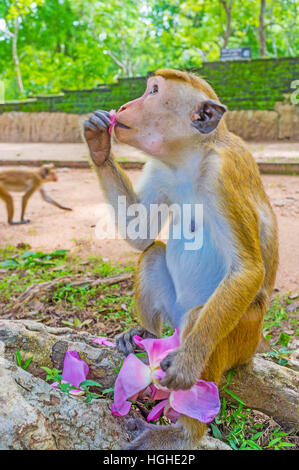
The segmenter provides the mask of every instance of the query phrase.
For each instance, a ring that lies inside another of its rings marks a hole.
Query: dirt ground
[[[76,252],[82,256],[97,254],[113,262],[136,262],[138,256],[124,240],[98,240],[95,235],[95,227],[101,216],[100,203],[104,201],[94,173],[90,170],[73,170],[65,168],[58,170],[59,181],[55,183],[49,183],[46,188],[51,197],[64,205],[72,207],[72,212],[62,211],[44,202],[40,197],[39,193],[33,195],[27,209],[26,218],[32,219],[29,225],[9,226],[6,222],[6,213],[4,205],[0,201],[0,242],[2,246],[6,244],[16,245],[20,243],[27,243],[34,249],[49,250],[65,248]],[[298,291],[299,279],[299,255],[298,232],[299,226],[299,177],[292,176],[262,175],[266,191],[269,196],[278,220],[280,247],[280,261],[276,284],[276,288],[279,293],[290,291],[294,293]],[[19,220],[21,195],[16,193],[15,197],[16,207],[15,220]],[[140,171],[132,170],[127,172],[133,183],[137,181],[140,175]]]
[[[44,160],[57,161],[86,161],[89,152],[86,143],[39,143],[25,142],[14,143],[8,142],[6,143],[0,142],[0,159],[23,162],[27,160],[34,161]],[[254,157],[259,161],[283,161],[298,162],[299,148],[299,142],[261,142],[249,141],[247,144]],[[113,143],[113,149],[115,156],[122,160],[135,161],[146,160],[146,155],[139,150],[124,144],[119,144]]]

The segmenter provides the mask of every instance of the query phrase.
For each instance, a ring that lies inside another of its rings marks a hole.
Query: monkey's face
[[[56,182],[58,180],[57,173],[53,170],[51,170],[49,174],[49,178],[48,181]]]
[[[205,102],[209,99],[201,90],[181,80],[166,79],[161,76],[153,76],[148,81],[146,91],[141,97],[122,106],[118,111],[116,117],[117,123],[114,129],[117,139],[121,142],[131,145],[159,158],[170,158],[181,152],[190,152],[191,148],[196,148],[203,135],[193,123],[199,118],[198,111],[200,104]]]
[[[47,182],[56,182],[58,180],[57,175],[55,171],[56,170],[51,169],[47,169],[44,173],[44,180]]]
[[[39,171],[39,173],[43,180],[47,182],[56,182],[58,178],[57,177],[54,164],[44,164],[46,165],[42,165]]]

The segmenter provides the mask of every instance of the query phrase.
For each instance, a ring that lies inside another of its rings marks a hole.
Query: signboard
[[[250,47],[244,47],[240,48],[226,49],[221,49],[221,55],[220,60],[233,60],[250,59],[251,57],[251,51]]]

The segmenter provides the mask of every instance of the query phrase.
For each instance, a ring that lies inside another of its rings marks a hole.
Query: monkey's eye
[[[158,85],[156,84],[154,84],[149,93],[150,94],[154,94],[158,93]]]

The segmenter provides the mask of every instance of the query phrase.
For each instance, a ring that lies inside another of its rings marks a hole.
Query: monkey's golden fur
[[[208,190],[215,203],[214,211],[226,220],[232,235],[229,247],[232,259],[229,270],[205,304],[193,308],[186,314],[181,347],[171,353],[160,363],[166,373],[160,384],[167,386],[167,382],[174,385],[173,389],[188,389],[200,378],[218,384],[224,371],[249,361],[255,353],[262,338],[262,327],[264,315],[273,289],[278,262],[278,245],[276,220],[261,181],[257,164],[243,141],[228,130],[223,117],[212,133],[198,133],[198,186],[203,180],[207,183],[203,190]],[[178,423],[184,426],[151,426],[132,443],[131,449],[185,449],[194,446],[204,433],[206,425],[186,416],[181,416]],[[166,246],[160,242],[150,242],[144,249],[140,243],[140,249],[144,250],[139,260],[136,278],[136,305],[140,324],[151,333],[161,336],[162,319],[158,312],[153,313],[151,303],[141,291],[147,283],[148,269],[157,257],[165,254]],[[109,154],[105,154],[108,136],[104,132],[105,145],[100,146],[95,132],[87,126],[87,131],[91,133],[90,142],[96,142],[94,156],[91,143],[90,149],[100,181],[107,195],[112,190],[126,195],[130,203],[138,201],[126,175]],[[166,106],[172,98],[176,106],[188,106],[189,117],[192,112],[194,89],[198,90],[198,100],[210,99],[219,102],[217,95],[206,81],[189,73],[162,68],[155,73],[155,77],[162,77],[181,86],[181,94],[176,95],[176,87],[171,87],[171,92],[164,101],[160,97],[159,106]],[[121,123],[131,126],[135,110],[148,119],[147,108],[152,113],[153,125],[149,132],[157,126],[155,116],[156,109],[152,101],[146,106],[143,97],[120,108],[118,115]],[[164,119],[161,125],[165,135],[162,157],[166,165],[175,166],[175,161],[164,159],[164,147],[167,151],[167,129],[164,121],[177,125],[171,108],[168,121]],[[130,143],[143,150],[136,136],[123,129],[117,129],[118,134],[123,142],[128,138]],[[178,131],[178,140],[169,142],[170,154],[175,157],[175,149],[179,143],[180,136]],[[192,142],[189,148],[194,149],[194,141],[197,137],[184,127]],[[190,85],[190,97],[186,96],[187,90],[185,84]],[[102,152],[99,159],[96,153],[100,147]],[[156,150],[151,155],[161,155]],[[151,296],[159,295],[152,291]],[[152,123],[147,119],[147,125]],[[184,146],[187,141],[185,135]]]
[[[261,200],[270,208],[270,204],[261,182],[258,166],[242,140],[228,131],[223,119],[218,125],[217,134],[206,146],[207,150],[206,155],[213,151],[221,156],[221,162],[218,189],[220,208],[230,221],[237,236],[237,244],[236,249],[243,261],[246,268],[236,274],[230,282],[222,282],[205,306],[196,307],[189,312],[182,336],[184,343],[184,353],[192,370],[194,364],[206,363],[201,378],[219,384],[222,374],[231,368],[249,361],[256,351],[261,340],[263,320],[274,285],[278,262],[278,243],[277,230],[274,213],[271,209],[274,229],[263,250],[260,245],[260,222],[257,207]],[[155,73],[166,78],[182,80],[201,89],[212,99],[219,99],[211,87],[199,77],[179,71],[164,69]],[[141,255],[136,278],[136,301],[140,324],[150,331],[160,336],[162,323],[156,317],[155,324],[149,325],[147,316],[143,314],[143,306],[140,305],[139,298],[138,280],[141,272],[142,259],[147,251],[161,249],[161,243],[157,242]],[[186,416],[181,416],[180,421],[187,430],[194,442],[199,441],[204,432],[206,425]],[[162,429],[156,436],[158,447],[162,448],[165,435]],[[203,160],[200,171],[204,174],[207,170],[208,162]],[[180,373],[188,375],[186,367]],[[204,342],[197,341],[200,337],[205,338]]]
[[[35,170],[14,168],[6,170],[0,170],[0,199],[2,199],[6,205],[8,221],[9,224],[21,224],[30,222],[24,219],[26,209],[29,199],[35,191],[39,190],[43,199],[47,202],[65,210],[72,210],[59,204],[55,201],[41,188],[44,183],[47,182],[57,181],[57,177],[54,169],[54,164],[46,164]],[[18,192],[25,192],[22,201],[21,218],[20,222],[13,222],[14,208],[13,199],[9,191]]]

